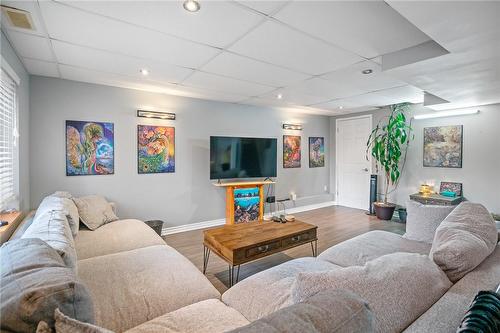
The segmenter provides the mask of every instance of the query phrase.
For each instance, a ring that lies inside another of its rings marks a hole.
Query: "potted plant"
[[[367,160],[370,153],[376,159],[376,166],[377,174],[380,169],[385,173],[385,183],[383,197],[383,201],[374,202],[375,213],[378,218],[384,220],[390,220],[393,216],[396,204],[388,202],[389,187],[392,186],[396,189],[406,160],[406,155],[410,140],[413,139],[411,122],[407,122],[407,118],[405,114],[408,110],[410,105],[409,103],[401,103],[390,106],[390,114],[386,124],[381,124],[384,119],[380,121],[372,131],[367,142]]]

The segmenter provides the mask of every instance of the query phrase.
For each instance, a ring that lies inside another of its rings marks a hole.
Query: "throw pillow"
[[[417,254],[400,252],[383,256],[368,262],[363,266],[355,266],[320,272],[299,273],[292,290],[294,302],[300,302],[323,290],[332,289],[344,289],[349,290],[357,294],[366,301],[374,314],[376,331],[381,332],[401,332],[441,297],[452,285],[446,276],[428,256]]]
[[[113,331],[108,330],[104,328],[87,323],[77,320],[65,315],[58,309],[56,309],[54,314],[55,322],[55,330],[51,329],[48,324],[43,321],[41,321],[38,325],[36,333],[113,333]]]
[[[456,282],[476,267],[493,252],[498,241],[498,233],[496,229],[495,222],[485,207],[479,204],[468,202],[463,202],[445,219],[437,229],[429,256],[433,259],[436,264],[446,273],[452,282]]]
[[[73,270],[65,266],[57,251],[40,239],[34,238],[32,239],[19,239],[7,242],[0,249],[0,264],[1,272],[0,295],[1,293],[0,311],[2,318],[0,325],[0,331],[17,332],[35,332],[40,321],[45,321],[50,327],[54,327],[54,312],[57,307],[66,314],[81,321],[93,323],[94,319],[93,305],[90,294],[87,289],[77,278]]]
[[[96,195],[90,195],[85,197],[75,198],[73,200],[78,208],[78,213],[79,211],[81,221],[91,230],[95,230],[101,226],[107,223],[114,221],[118,219],[113,210],[111,205],[104,197]]]
[[[456,206],[448,206],[426,205],[420,203],[412,200],[407,202],[407,211],[406,232],[402,237],[412,240],[424,242],[431,244],[434,238],[435,231],[439,225],[453,210]]]
[[[79,215],[77,207],[71,199],[64,197],[60,197],[56,196],[57,192],[53,194],[44,198],[37,209],[35,216],[40,215],[52,210],[61,211],[63,212],[67,219],[73,236],[77,235],[79,227]]]

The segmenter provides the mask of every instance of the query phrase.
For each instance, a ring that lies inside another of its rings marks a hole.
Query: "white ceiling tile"
[[[262,20],[261,16],[231,3],[223,1],[200,1],[201,7],[200,11],[193,13],[187,12],[182,5],[182,1],[64,1],[70,5],[109,17],[118,19],[155,30],[178,36],[187,39],[219,47],[223,47],[233,42]]]
[[[315,77],[301,82],[301,83],[291,86],[287,88],[291,91],[309,95],[322,97],[323,100],[328,100],[336,98],[340,98],[362,94],[364,91],[360,89],[354,84],[346,83],[342,81],[328,81],[324,79]]]
[[[195,68],[206,62],[220,51],[213,48],[171,37],[167,35],[92,14],[60,4],[52,2],[40,2],[43,17],[46,23],[49,34],[51,38],[78,44],[111,51],[123,54],[161,61],[186,67]]]
[[[199,88],[203,88],[216,91],[247,96],[254,96],[266,93],[274,89],[271,87],[253,83],[243,81],[230,78],[197,71],[183,82],[183,85]]]
[[[328,99],[327,98],[311,95],[305,94],[289,88],[285,88],[277,90],[258,96],[261,99],[267,99],[271,103],[275,104],[296,105],[300,105],[305,106],[322,102]],[[282,98],[281,99],[277,99],[278,94],[281,94]]]
[[[388,73],[382,72],[380,64],[370,61],[363,61],[363,62],[355,64],[345,68],[323,75],[322,78],[333,82],[354,86],[360,90],[363,93],[406,85],[406,83],[401,80],[392,77]],[[363,74],[362,71],[370,68],[373,72],[370,74]]]
[[[18,1],[14,0],[2,0],[1,3],[2,5],[30,12],[34,30],[30,30],[19,28],[14,27],[9,24],[9,19],[2,13],[1,26],[6,30],[23,32],[26,33],[41,36],[46,36],[46,32],[40,16],[40,13],[38,9],[37,1],[33,0]]]
[[[244,80],[276,87],[281,87],[307,79],[308,75],[285,69],[241,56],[226,52],[223,52],[212,60],[202,68],[205,71]]]
[[[58,67],[56,63],[24,58],[23,62],[29,74],[33,75],[53,77],[59,77]]]
[[[338,46],[367,58],[371,58],[379,55],[413,46],[429,40],[429,37],[422,32],[384,2],[385,1],[299,1],[293,2],[274,15],[277,19],[301,30],[330,42]]]
[[[8,31],[8,37],[11,42],[18,53],[21,57],[25,57],[37,59],[47,61],[54,61],[51,49],[49,40],[44,37],[28,34],[23,33],[15,31]]]
[[[239,3],[245,6],[253,9],[264,14],[268,15],[273,13],[278,9],[282,7],[290,1],[275,1],[271,0],[265,1],[249,1],[243,0],[241,1],[236,1]]]
[[[149,71],[148,79],[161,82],[180,82],[194,71],[193,70],[168,64],[126,56],[108,52],[75,45],[57,41],[53,41],[54,51],[59,63],[85,68],[135,77],[142,78],[143,76],[139,70],[144,68]]]
[[[376,96],[389,100],[390,102],[385,105],[400,103],[404,102],[417,103],[423,103],[424,94],[422,90],[412,86],[408,85],[407,86],[399,87],[378,91],[373,93]]]
[[[334,47],[272,21],[268,21],[252,31],[229,48],[231,51],[257,59],[309,74],[318,75],[353,64],[362,60],[361,58],[353,54]]]

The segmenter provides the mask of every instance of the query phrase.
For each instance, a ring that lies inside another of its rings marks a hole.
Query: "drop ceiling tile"
[[[376,96],[379,96],[386,99],[391,101],[385,105],[393,104],[405,102],[416,103],[423,103],[424,94],[422,90],[412,86],[408,85],[406,86],[400,87],[382,90],[372,93]]]
[[[371,58],[379,55],[413,46],[429,40],[429,37],[409,22],[402,16],[383,1],[296,1],[288,5],[273,16],[283,22],[322,39],[367,58]]]
[[[34,30],[30,30],[19,28],[14,27],[10,25],[9,20],[4,14],[2,11],[1,26],[6,30],[13,31],[17,31],[40,36],[46,37],[46,32],[42,23],[40,13],[37,6],[37,1],[32,0],[30,1],[8,1],[2,0],[1,5],[15,8],[29,12],[31,15]]]
[[[183,85],[198,88],[207,89],[232,94],[237,94],[247,96],[256,96],[274,90],[274,88],[267,86],[252,83],[207,73],[197,71],[183,82]]]
[[[16,51],[21,57],[25,57],[37,59],[45,61],[54,61],[51,48],[50,43],[48,39],[44,37],[28,34],[23,33],[15,31],[8,31],[8,37]]]
[[[59,77],[59,73],[58,71],[57,64],[53,62],[39,61],[41,60],[23,58],[23,62],[29,74],[34,75],[52,77]]]
[[[241,39],[229,48],[231,51],[257,59],[305,73],[309,74],[318,75],[338,69],[363,60],[354,54],[329,45],[275,22],[267,21]]]
[[[356,87],[363,93],[402,86],[406,85],[406,83],[396,78],[391,77],[390,75],[382,71],[380,65],[371,61],[364,61],[345,68],[320,76],[324,79],[333,82],[340,83]],[[363,74],[362,71],[370,68],[373,72],[370,74]]]
[[[262,100],[267,100],[271,103],[276,104],[288,104],[305,106],[322,102],[327,100],[327,98],[311,95],[299,92],[290,88],[282,88],[284,89],[275,90],[271,92],[258,96]],[[277,99],[278,94],[281,94],[282,99]]]
[[[261,16],[229,2],[223,1],[200,1],[201,7],[200,11],[193,13],[187,12],[182,5],[182,1],[76,1],[64,1],[70,5],[109,17],[114,18],[152,29],[181,37],[190,40],[199,42],[218,47],[223,47],[233,42],[262,20]]]
[[[322,100],[328,100],[336,98],[340,98],[352,96],[362,94],[363,90],[359,89],[355,84],[351,84],[340,81],[328,81],[321,78],[315,78],[317,77],[303,81],[299,84],[288,87],[290,91],[308,95],[322,97]]]
[[[193,70],[168,64],[126,56],[108,52],[75,45],[53,40],[54,51],[59,63],[90,69],[135,77],[144,78],[139,69],[146,68],[150,72],[146,79],[162,82],[179,82],[193,72]]]
[[[42,14],[47,26],[48,32],[51,38],[132,56],[155,60],[186,67],[195,68],[206,62],[218,53],[217,49],[172,37],[132,25],[89,13],[58,3],[45,1],[40,3]]]
[[[241,56],[226,52],[223,52],[212,60],[202,68],[204,71],[231,77],[238,79],[249,81],[276,87],[280,87],[295,83],[306,79],[308,75],[285,69]]]
[[[264,14],[268,15],[273,13],[278,9],[282,7],[290,1],[274,1],[270,0],[268,1],[236,1],[239,3],[245,6],[253,9]]]

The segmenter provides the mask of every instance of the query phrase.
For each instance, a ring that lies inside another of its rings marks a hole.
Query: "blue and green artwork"
[[[255,221],[259,220],[260,204],[259,187],[253,188],[238,188],[234,189],[234,223],[241,223]]]

